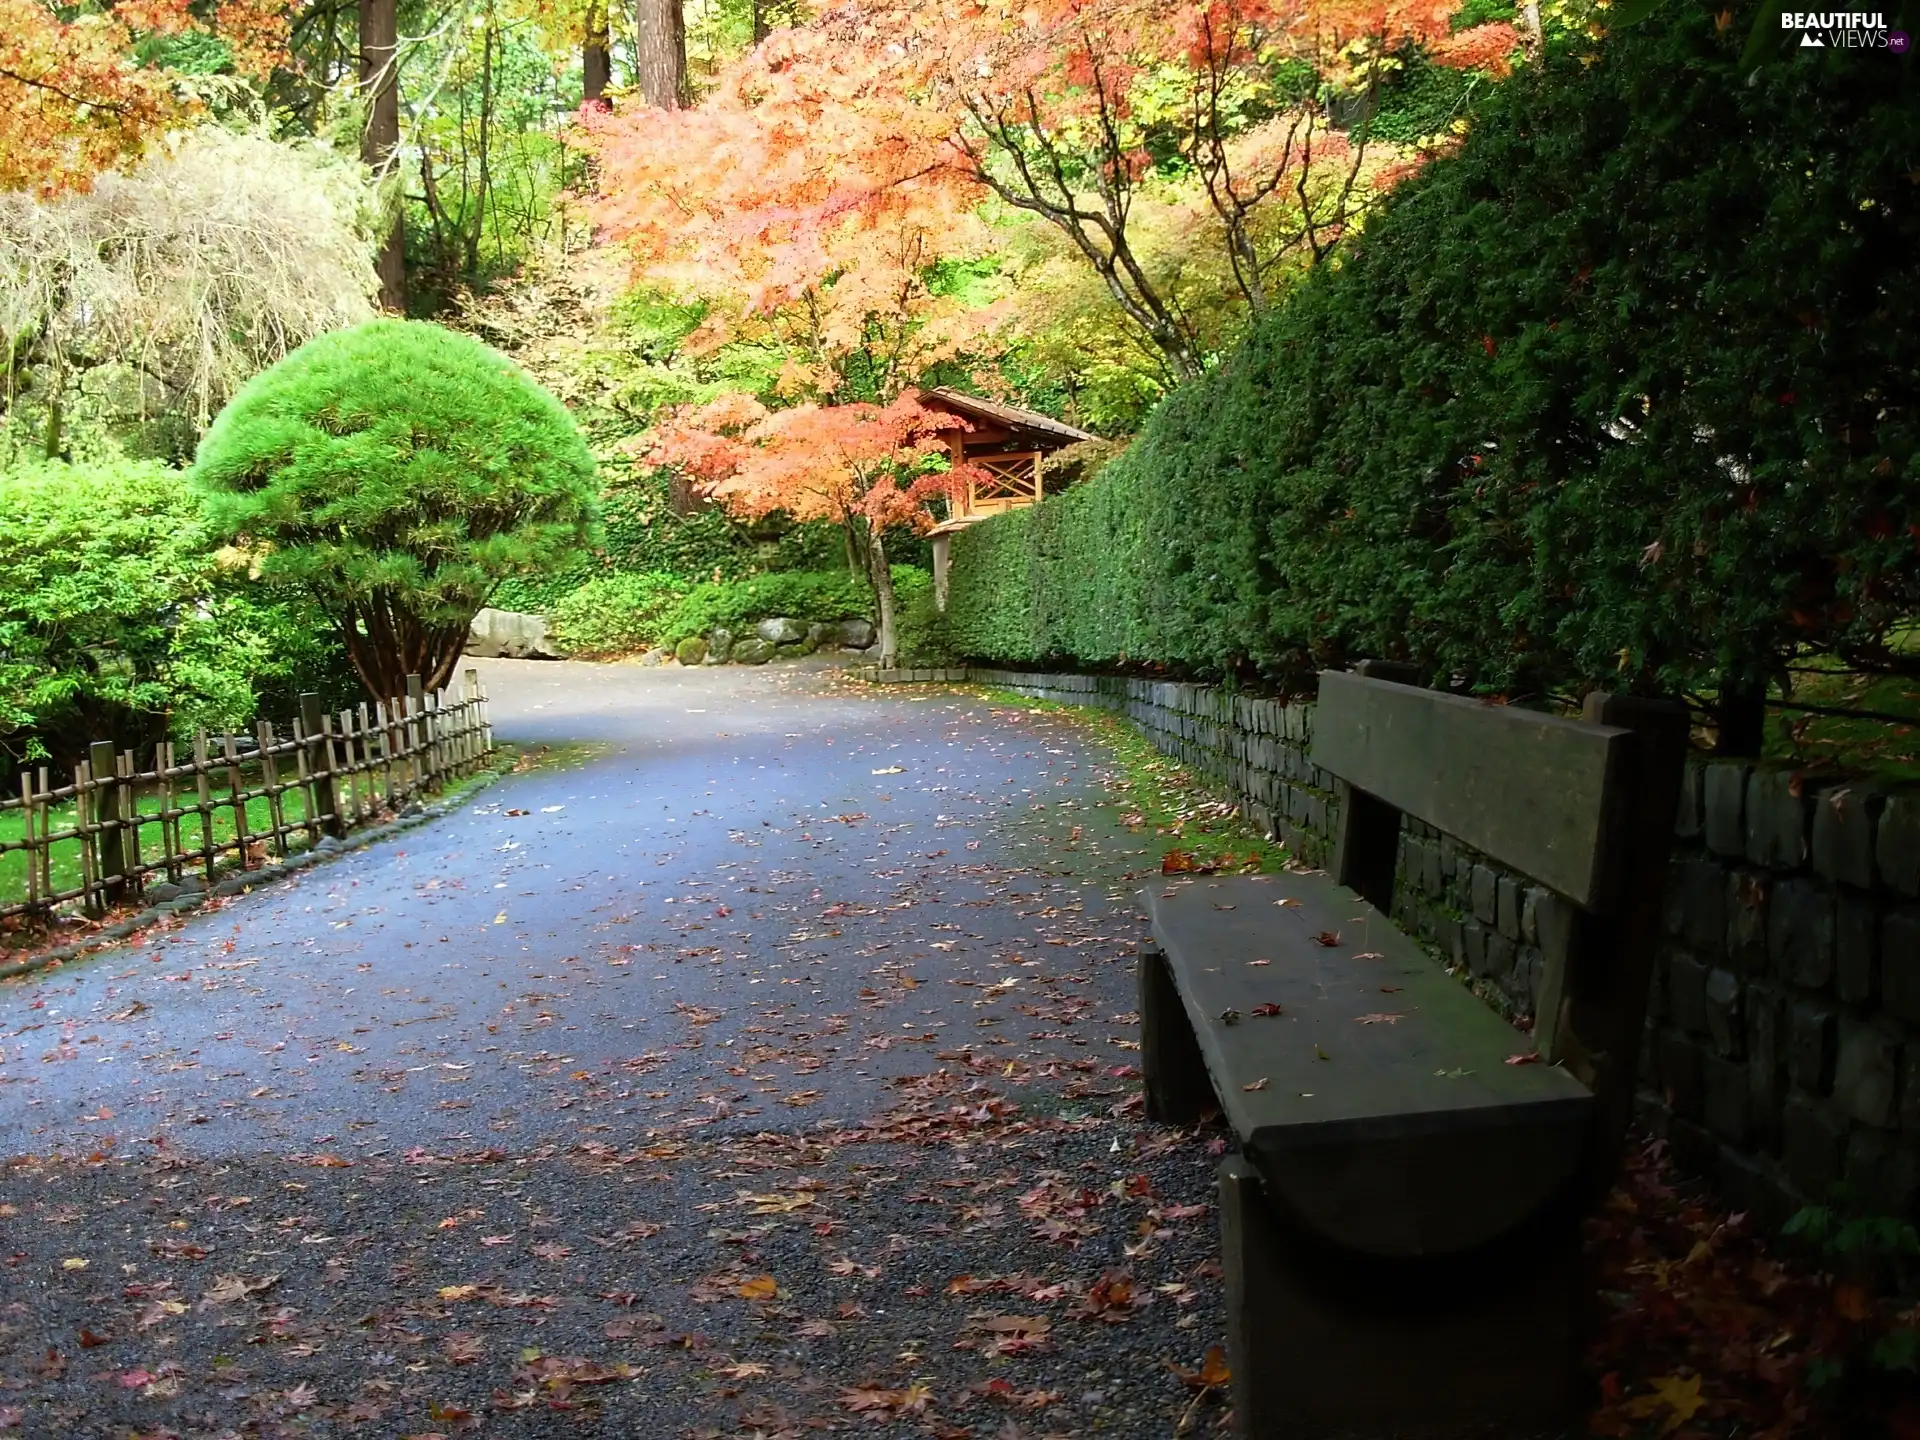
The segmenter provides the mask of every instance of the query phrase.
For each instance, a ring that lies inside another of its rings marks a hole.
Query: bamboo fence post
[[[43,845],[41,856],[41,896],[50,903],[53,890],[51,859],[51,812],[52,808],[51,791],[51,778],[47,766],[38,767],[37,776]]]
[[[229,804],[234,816],[234,847],[243,871],[247,868],[247,848],[249,837],[245,789],[235,737],[229,733],[221,736],[229,794]]]
[[[50,904],[53,891],[51,860],[51,812],[52,808],[51,791],[51,778],[47,766],[38,767],[37,776],[43,845],[40,858],[41,868],[41,896]]]
[[[429,771],[436,786],[443,783],[446,766],[445,761],[445,745],[442,735],[442,714],[440,703],[443,692],[432,692],[426,698],[425,725]]]
[[[356,760],[354,745],[353,715],[351,710],[342,710],[339,715],[342,755],[342,771],[346,779],[346,801],[350,808],[349,823],[357,823],[364,814],[359,764]]]
[[[490,755],[493,749],[490,719],[486,706],[486,698],[477,669],[469,669],[466,673],[470,690],[475,704],[475,714],[479,730],[480,755]]]
[[[257,743],[260,749],[263,787],[266,793],[271,842],[274,849],[283,859],[287,855],[285,812],[277,765],[273,752],[275,737],[271,722],[263,720],[256,723]]]
[[[404,698],[405,742],[409,756],[408,768],[415,794],[425,789],[428,777],[426,764],[422,717],[424,712],[424,686],[422,676],[410,673],[406,678],[406,693]]]
[[[88,915],[96,918],[104,914],[105,908],[100,892],[96,826],[93,819],[98,803],[90,764],[83,762],[75,770],[75,826],[79,849],[83,909]]]
[[[118,757],[110,740],[90,744],[88,768],[92,783],[89,833],[94,861],[94,872],[99,882],[97,913],[103,914],[108,906],[122,898],[124,890],[124,855],[119,828]]]
[[[26,771],[20,776],[23,824],[24,858],[26,865],[26,901],[30,908],[37,906],[39,899],[39,853],[35,843],[36,827],[34,786],[31,771]]]
[[[302,758],[308,781],[307,801],[311,836],[316,842],[321,834],[338,837],[344,834],[334,780],[335,762],[328,718],[321,712],[319,694],[308,692],[299,696],[300,720],[308,747]]]
[[[116,791],[116,808],[120,822],[118,849],[123,880],[123,895],[131,899],[145,890],[139,834],[141,821],[137,780],[138,774],[134,751],[122,751],[118,759]]]
[[[211,883],[214,869],[211,790],[209,778],[209,747],[207,733],[203,730],[196,732],[193,748],[196,789],[196,811],[199,822],[201,868],[207,880]]]
[[[384,764],[384,736],[380,736],[381,761],[375,762],[375,719],[381,709],[377,704],[372,708],[363,700],[358,707],[358,725],[361,759],[364,766],[366,805],[361,814],[368,813],[379,805],[383,789],[380,778],[375,775],[376,763]]]
[[[175,756],[172,741],[163,741],[156,747],[156,766],[160,791],[162,852],[168,882],[176,883],[183,877],[179,860],[184,851],[179,822],[180,816],[176,813],[174,780]]]

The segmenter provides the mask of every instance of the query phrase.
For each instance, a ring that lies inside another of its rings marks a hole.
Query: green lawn
[[[0,906],[26,899],[27,852],[16,850],[0,854]],[[76,888],[81,882],[80,846],[76,839],[54,844],[51,861],[52,883],[57,890]],[[219,804],[210,817],[212,844],[229,844],[235,836],[234,806]],[[162,828],[157,821],[139,826],[140,853],[143,863],[152,863],[162,852]],[[246,803],[248,835],[265,833],[273,823],[268,799],[257,797]],[[17,807],[0,814],[0,842],[18,843],[24,836],[23,814]],[[195,850],[205,843],[198,814],[190,814],[179,819],[181,847]],[[282,815],[289,826],[306,818],[305,794],[291,789],[281,796]],[[52,829],[71,828],[76,814],[71,802],[50,811]],[[163,804],[160,795],[141,796],[137,806],[142,815],[158,815]],[[291,837],[296,846],[305,844],[305,836]],[[184,797],[175,796],[176,809]]]
[[[1864,770],[1893,779],[1920,780],[1920,681],[1898,676],[1870,676],[1844,672],[1829,664],[1811,661],[1794,675],[1793,702],[1836,709],[1869,710],[1892,716],[1913,717],[1911,723],[1881,719],[1809,714],[1783,709],[1769,711],[1766,750],[1768,758],[1847,771]]]

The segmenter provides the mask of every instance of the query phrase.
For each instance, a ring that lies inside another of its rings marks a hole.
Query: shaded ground
[[[1140,929],[1124,888],[1146,845],[1113,820],[1083,733],[1067,721],[951,694],[851,695],[806,667],[682,671],[499,662],[486,667],[500,733],[520,741],[598,741],[587,762],[504,779],[452,818],[0,994],[0,1142],[14,1159],[0,1185],[0,1424],[31,1434],[630,1434],[798,1434],[832,1424],[884,1433],[1160,1435],[1217,1418],[1214,1397],[1182,1381],[1220,1334],[1204,1147],[1136,1124],[1131,955]]]

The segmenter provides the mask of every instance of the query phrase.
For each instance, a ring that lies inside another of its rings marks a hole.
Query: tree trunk
[[[637,87],[645,103],[652,108],[677,109],[684,107],[687,90],[687,69],[684,22],[681,0],[635,0]]]
[[[363,160],[384,178],[390,168],[400,138],[396,0],[360,0],[360,81],[368,106],[363,143]],[[404,211],[397,209],[393,226],[375,263],[380,285],[379,302],[383,309],[404,315],[407,303]]]
[[[582,50],[583,104],[597,108],[605,108],[604,92],[611,78],[610,40],[606,7],[597,0],[588,11]]]
[[[752,30],[752,42],[757,45],[769,36],[771,28],[768,12],[769,0],[753,0],[751,12]]]
[[[869,521],[866,526],[866,544],[868,577],[875,594],[878,624],[879,665],[883,668],[892,668],[897,661],[896,600],[884,543],[883,531]]]

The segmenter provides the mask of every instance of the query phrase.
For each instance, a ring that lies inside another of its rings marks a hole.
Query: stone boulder
[[[522,658],[561,659],[565,654],[552,642],[548,620],[538,615],[484,607],[471,621],[465,654],[479,658]]]
[[[776,617],[760,621],[756,627],[757,637],[776,647],[800,643],[806,636],[806,628],[792,618]]]
[[[820,622],[812,622],[806,628],[806,642],[812,650],[819,650],[822,646],[837,642],[837,626]]]
[[[704,663],[714,665],[727,663],[734,643],[733,631],[724,627],[716,627],[706,638],[706,655]]]
[[[648,650],[638,657],[636,663],[641,666],[648,667],[656,667],[664,664],[670,659],[675,658],[675,652],[668,647],[658,646]]]
[[[687,666],[699,665],[704,662],[707,654],[707,642],[699,637],[691,637],[681,640],[675,648],[674,655],[679,664]]]
[[[846,648],[863,650],[872,645],[876,637],[876,632],[873,623],[865,619],[848,619],[840,622],[836,627],[839,645]]]
[[[757,637],[750,637],[734,642],[731,648],[731,659],[733,663],[751,665],[764,664],[772,657],[775,647],[766,641]]]

